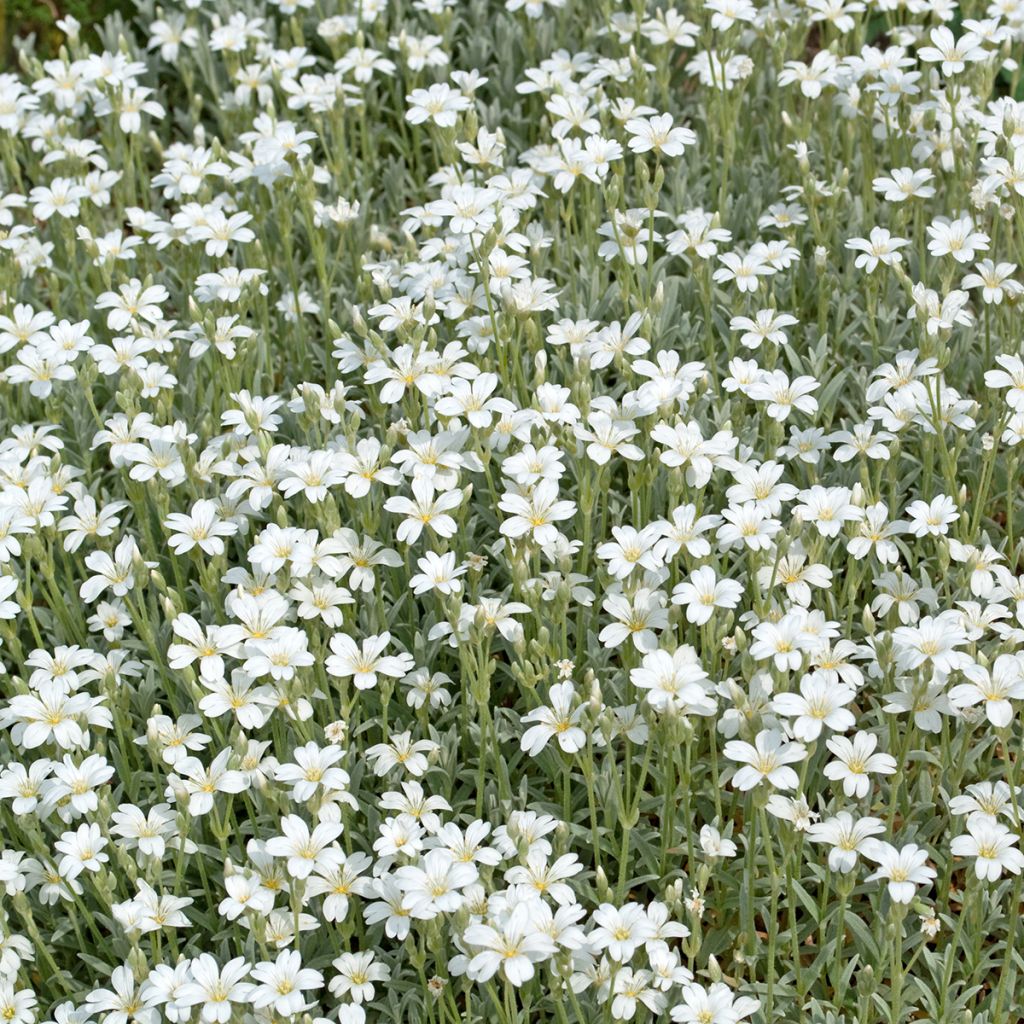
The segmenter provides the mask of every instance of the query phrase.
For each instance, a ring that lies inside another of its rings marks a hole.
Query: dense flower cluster
[[[0,75],[0,1020],[8,1024],[542,1023],[669,1020],[683,1024],[958,1021],[1011,1024],[1024,1018],[1021,744],[1024,730],[1024,540],[1020,537],[1024,270],[1022,0],[720,0],[572,3],[567,0],[141,0],[132,23],[109,22],[93,42],[68,18],[61,54]]]

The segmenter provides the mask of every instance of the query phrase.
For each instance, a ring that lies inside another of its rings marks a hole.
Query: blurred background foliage
[[[82,25],[84,38],[94,38],[95,26],[110,14],[119,11],[127,17],[134,7],[132,0],[0,0],[0,70],[9,71],[17,70],[17,51],[16,40],[34,37],[35,52],[46,59],[58,53],[63,34],[56,28],[56,21],[68,15],[75,17]]]

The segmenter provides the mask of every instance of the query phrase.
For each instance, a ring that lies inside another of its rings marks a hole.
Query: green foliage
[[[127,18],[135,7],[130,0],[37,0],[0,0],[0,55],[4,69],[16,65],[18,52],[14,40],[34,36],[36,53],[49,58],[58,52],[64,35],[56,28],[56,21],[71,15],[83,25],[83,36],[95,39],[95,27],[111,14],[120,12]]]

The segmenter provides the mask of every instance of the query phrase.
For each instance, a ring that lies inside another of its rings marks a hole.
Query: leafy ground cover
[[[1024,12],[1019,3],[710,0],[678,5],[551,0],[145,1],[110,22],[85,26],[100,7],[48,9],[55,33],[0,76],[0,1018],[11,1024],[227,1024],[408,1022],[1013,1023],[1022,1020],[1021,702],[1024,698],[1024,575],[1021,508],[1024,107],[1017,100]]]

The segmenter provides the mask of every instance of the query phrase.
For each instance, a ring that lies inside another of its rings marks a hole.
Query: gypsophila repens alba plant
[[[45,61],[24,45],[0,89],[0,1024],[968,1024],[1024,1021],[1024,472],[1024,81],[1024,0],[634,0],[142,0],[97,37],[65,16],[63,49]]]

